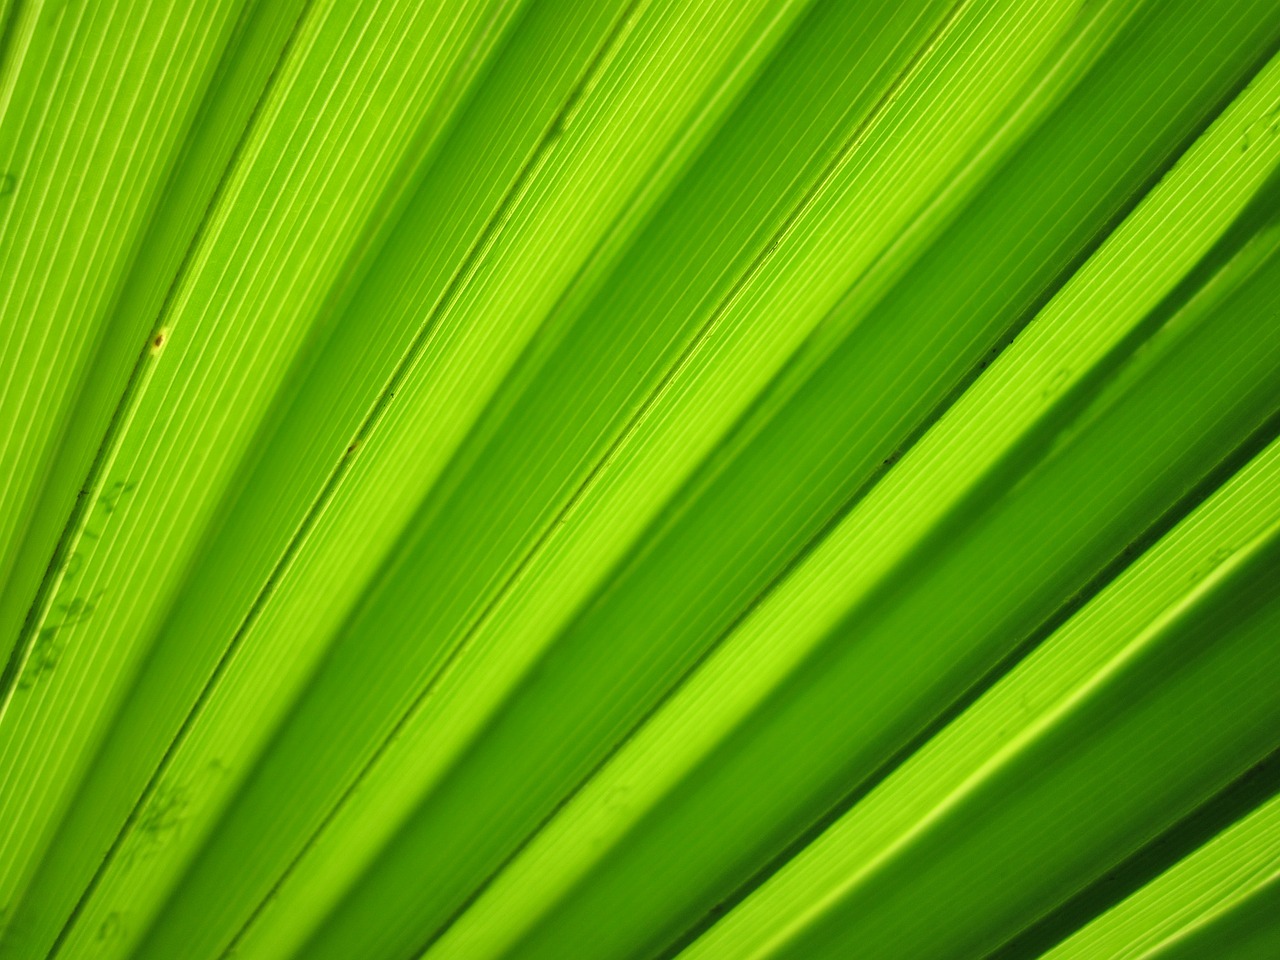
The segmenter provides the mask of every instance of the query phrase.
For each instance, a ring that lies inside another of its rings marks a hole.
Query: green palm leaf
[[[1270,0],[438,0],[211,0],[201,4],[4,0],[0,29],[0,958],[28,960],[874,957],[878,958],[1270,956],[1279,936],[1273,783],[1248,777],[1280,749],[1280,25]]]

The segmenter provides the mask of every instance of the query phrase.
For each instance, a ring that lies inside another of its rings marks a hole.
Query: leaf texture
[[[212,0],[200,4],[3,0],[0,13],[0,949],[2,960],[350,960],[809,958],[1270,957],[1278,942],[1274,790],[1239,786],[1280,748],[1280,37],[1272,0],[439,0]],[[1230,809],[1204,836],[1186,825]]]

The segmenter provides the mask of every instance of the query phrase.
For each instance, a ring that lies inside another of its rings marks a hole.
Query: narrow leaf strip
[[[1280,879],[1280,797],[1274,797],[1119,904],[1102,914],[1045,955],[1043,960],[1154,960],[1192,954],[1188,948],[1199,948],[1204,956],[1214,955],[1207,951],[1216,927],[1230,925],[1233,916],[1275,906]],[[1238,956],[1220,947],[1217,956]]]

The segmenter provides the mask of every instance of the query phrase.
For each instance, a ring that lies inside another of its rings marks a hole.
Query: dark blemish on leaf
[[[122,497],[132,492],[136,487],[136,481],[115,481],[98,499],[99,505],[106,514],[111,514],[118,506]]]
[[[15,175],[11,173],[6,172],[0,175],[0,198],[6,197],[12,195],[16,189],[17,179]]]
[[[95,610],[103,592],[99,591],[89,597],[77,596],[69,601],[56,604],[53,609],[58,615],[56,622],[47,623],[37,634],[28,659],[18,682],[18,689],[31,690],[42,677],[54,671],[58,666],[66,647],[66,638],[60,636],[61,631],[88,620]]]
[[[57,628],[64,628],[86,620],[96,610],[96,600],[77,597],[70,601],[57,604],[56,608],[62,616]]]
[[[1245,128],[1241,140],[1241,154],[1246,153],[1254,143],[1259,142],[1268,136],[1274,136],[1280,132],[1280,103],[1271,108]]]
[[[182,832],[189,815],[190,793],[185,784],[172,785],[162,783],[147,804],[138,822],[138,844],[129,856],[130,862],[136,857],[143,860],[149,859],[154,853]]]
[[[155,333],[150,342],[150,351],[153,356],[158,355],[166,343],[168,338],[168,332],[167,328],[162,328]]]
[[[1061,368],[1055,372],[1053,376],[1042,390],[1041,395],[1041,399],[1048,399],[1060,391],[1070,379],[1071,371],[1066,368]]]
[[[122,932],[122,922],[120,913],[117,911],[112,911],[104,920],[100,926],[98,931],[97,938],[99,942],[105,942],[119,938]]]
[[[39,631],[27,662],[18,683],[18,688],[25,691],[32,689],[40,678],[57,668],[63,649],[63,644],[57,641],[58,628],[54,626],[46,626]]]
[[[63,575],[66,580],[74,579],[80,571],[84,563],[83,555],[78,551],[70,554],[65,561],[63,568]]]

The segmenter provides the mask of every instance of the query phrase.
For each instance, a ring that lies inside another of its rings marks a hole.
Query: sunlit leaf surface
[[[1268,0],[0,0],[0,960],[963,960],[1273,960],[1280,955],[1280,11]]]

